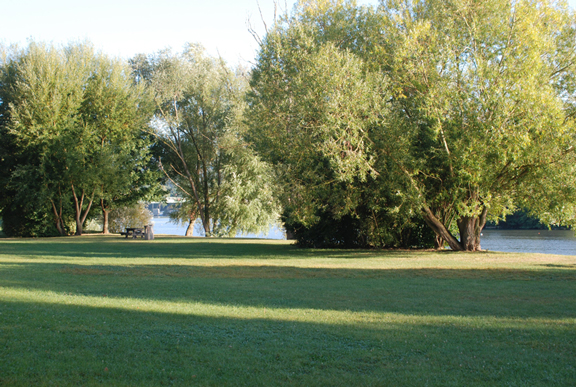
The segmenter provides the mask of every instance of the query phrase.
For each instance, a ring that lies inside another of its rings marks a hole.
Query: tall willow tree
[[[73,137],[80,127],[77,113],[82,103],[83,93],[82,87],[88,76],[89,54],[80,47],[67,48],[66,52],[39,44],[31,43],[27,49],[12,52],[2,67],[2,104],[7,118],[3,127],[3,137],[11,143],[14,164],[5,166],[10,172],[7,186],[12,191],[11,200],[6,207],[6,211],[21,204],[24,212],[32,212],[34,208],[44,208],[47,204],[56,228],[61,235],[65,233],[65,214],[72,210],[71,205],[67,200],[72,185],[80,189],[83,184],[72,176],[79,166],[75,162],[79,162],[74,153]]]
[[[547,1],[454,1],[390,1],[384,11],[388,43],[386,64],[393,94],[391,114],[386,125],[387,133],[401,140],[391,143],[385,138],[375,139],[383,156],[392,159],[406,179],[410,194],[441,241],[446,241],[453,250],[480,250],[480,232],[489,214],[498,217],[513,209],[516,204],[525,204],[552,222],[574,222],[574,151],[576,129],[573,116],[574,104],[573,86],[576,64],[574,15],[560,4]],[[449,227],[452,220],[456,223],[460,238],[456,238]],[[409,151],[397,144],[411,143]]]
[[[454,250],[480,250],[480,232],[488,216],[498,218],[522,204],[549,222],[574,222],[574,144],[576,132],[574,119],[575,15],[560,3],[544,1],[397,0],[384,2],[376,9],[359,7],[352,1],[301,1],[293,14],[282,18],[263,40],[257,66],[252,73],[251,128],[256,147],[291,176],[292,196],[300,201],[298,217],[306,222],[318,208],[330,208],[335,214],[348,214],[368,206],[371,210],[356,213],[367,220],[380,209],[407,219],[412,213],[420,214],[436,235],[437,247],[447,243]],[[377,203],[370,197],[370,191],[383,199]],[[339,189],[326,193],[336,182]]]
[[[251,151],[243,141],[244,126],[242,117],[245,106],[244,97],[246,83],[244,75],[227,67],[223,61],[206,56],[199,45],[188,45],[180,55],[166,51],[147,57],[138,55],[132,62],[138,80],[149,85],[152,91],[156,110],[152,124],[155,136],[160,147],[160,164],[163,171],[186,199],[177,216],[190,222],[186,235],[191,236],[195,220],[200,218],[205,236],[234,236],[238,232],[248,233],[268,230],[269,226],[277,218],[277,207],[274,191],[274,181],[271,168]]]

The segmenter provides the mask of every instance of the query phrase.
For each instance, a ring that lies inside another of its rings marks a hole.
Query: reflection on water
[[[482,231],[481,244],[482,249],[487,250],[509,252],[518,252],[537,253],[567,255],[576,255],[576,239],[574,231],[566,230],[486,230]]]
[[[163,234],[184,236],[188,225],[186,224],[178,224],[172,223],[168,217],[155,217],[153,220],[155,234]],[[235,237],[244,238],[255,238],[278,239],[286,239],[284,231],[275,226],[271,226],[269,230],[268,234],[261,234],[257,235],[253,234],[243,235],[238,235]],[[194,227],[193,236],[204,236],[204,232],[198,220]]]

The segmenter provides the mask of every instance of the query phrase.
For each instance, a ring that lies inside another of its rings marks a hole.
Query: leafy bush
[[[12,205],[4,208],[2,212],[2,230],[5,235],[9,237],[38,237],[55,236],[59,234],[50,216],[49,209],[40,208],[36,209],[30,209],[12,202]],[[69,227],[65,232],[70,233]]]
[[[109,218],[109,229],[111,233],[119,233],[123,231],[128,227],[142,227],[151,223],[153,216],[144,203],[140,202],[132,206],[116,208],[110,211]]]
[[[284,225],[288,235],[293,236],[299,246],[303,247],[326,248],[430,248],[434,247],[434,234],[421,217],[405,218],[401,225],[395,217],[383,212],[370,216],[361,213],[354,216],[348,215],[337,217],[328,212],[317,213],[318,221],[311,225],[306,226],[296,220],[290,213],[286,212],[283,217]]]

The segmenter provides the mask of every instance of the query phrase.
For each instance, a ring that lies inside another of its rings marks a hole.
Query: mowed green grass
[[[282,241],[191,239],[159,236],[153,241],[129,240],[115,236],[88,236],[46,239],[0,239],[0,385],[31,386],[103,385],[147,386],[175,385],[222,386],[570,386],[576,385],[576,257],[531,254],[326,250],[298,249]]]

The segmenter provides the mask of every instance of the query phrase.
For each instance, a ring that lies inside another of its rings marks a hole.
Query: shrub
[[[151,223],[153,216],[144,203],[140,202],[132,206],[126,207],[121,207],[111,210],[109,216],[109,231],[112,233],[119,233],[123,231],[128,227],[141,227]]]

